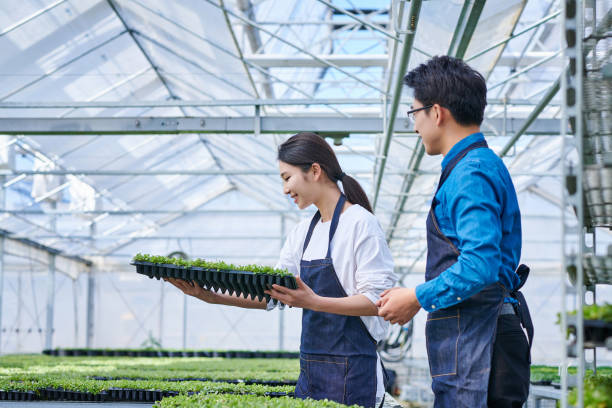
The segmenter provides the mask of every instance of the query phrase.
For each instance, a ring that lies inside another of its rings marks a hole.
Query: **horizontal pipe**
[[[13,101],[0,102],[0,109],[39,109],[92,108],[110,108],[183,107],[240,106],[244,107],[257,106],[266,106],[333,105],[379,105],[383,102],[378,98],[352,99],[345,98],[335,99],[285,99],[277,100],[273,99],[215,100],[193,100],[187,101],[179,100],[157,101],[52,101],[48,102],[20,101]],[[511,99],[504,101],[498,98],[487,99],[488,106],[495,105],[533,106],[537,104],[526,99]]]
[[[100,176],[210,176],[257,176],[266,175],[279,176],[279,169],[260,170],[254,169],[223,169],[183,170],[179,169],[171,170],[143,170],[139,171],[131,170],[109,170],[87,169],[59,170],[3,170],[0,170],[0,176],[17,175],[31,176],[36,175],[56,176],[71,175]],[[439,175],[439,171],[433,170],[417,170],[415,171],[389,171],[385,173],[388,175],[394,175],[403,176],[411,174],[420,175]],[[511,172],[511,176],[561,177],[561,174],[553,172]],[[345,173],[356,176],[373,177],[371,169],[362,169],[358,170],[345,170]]]
[[[253,134],[255,130],[255,117],[239,117],[97,117],[75,118],[0,118],[0,134],[21,135],[99,135],[178,134],[182,133],[193,134],[213,133],[224,134]],[[356,117],[350,118],[333,116],[277,117],[265,116],[258,119],[261,134],[295,133],[301,131],[310,131],[335,135],[379,133],[383,131],[383,118],[371,117]],[[505,120],[501,118],[487,118],[484,123],[497,129],[505,128],[506,132],[513,133],[523,126],[525,119],[512,118]],[[530,132],[560,133],[560,121],[555,119],[538,119],[531,124]],[[394,132],[413,132],[413,127],[407,118],[395,118]]]

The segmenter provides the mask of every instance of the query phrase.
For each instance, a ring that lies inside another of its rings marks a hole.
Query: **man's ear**
[[[438,127],[440,127],[446,119],[447,111],[438,104],[434,104],[432,108],[433,114],[435,115],[436,125]]]

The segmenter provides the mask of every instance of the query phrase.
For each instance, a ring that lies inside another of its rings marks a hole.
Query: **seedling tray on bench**
[[[183,350],[161,349],[96,349],[62,348],[54,349],[43,349],[42,354],[51,356],[70,357],[79,357],[84,356],[97,357],[101,356],[108,357],[145,357],[149,358],[154,357],[203,357],[226,358],[247,358],[251,359],[258,358],[281,358],[288,359],[299,358],[299,352],[283,351],[258,351],[236,350]]]
[[[584,333],[584,343],[591,347],[603,347],[608,338],[612,337],[612,323],[602,320],[596,320],[584,319],[583,323]],[[568,326],[574,333],[577,331],[577,320],[575,316],[567,316]]]
[[[236,270],[214,269],[192,266],[186,267],[169,264],[160,264],[143,261],[134,261],[130,263],[136,266],[136,272],[155,279],[172,278],[181,279],[190,282],[194,281],[200,286],[208,290],[220,291],[232,295],[247,297],[256,298],[260,301],[265,298],[269,302],[272,298],[263,291],[271,288],[274,283],[292,289],[297,289],[297,284],[294,276],[285,276],[262,273],[256,273],[249,271]],[[272,299],[274,304],[278,304],[278,300]]]
[[[97,393],[50,388],[38,389],[38,393],[31,391],[0,391],[0,401],[77,401],[100,402],[114,401],[117,402],[151,402],[159,401],[164,398],[180,395],[178,391],[164,390],[130,389],[113,388]],[[270,391],[262,394],[262,396],[273,397],[294,397],[294,392],[278,392]],[[255,394],[226,391],[219,394],[251,395]],[[193,395],[198,392],[190,391],[186,395]]]

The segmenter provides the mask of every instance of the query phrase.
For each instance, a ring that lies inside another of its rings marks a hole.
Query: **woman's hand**
[[[164,278],[164,280],[170,283],[179,289],[187,295],[195,297],[208,303],[216,303],[217,298],[217,294],[205,289],[198,285],[195,281],[191,282],[179,279],[173,278]]]
[[[272,289],[266,290],[265,293],[285,304],[291,306],[314,310],[316,311],[319,303],[320,297],[298,277],[296,277],[297,289],[290,289],[286,287],[275,284],[272,285]]]

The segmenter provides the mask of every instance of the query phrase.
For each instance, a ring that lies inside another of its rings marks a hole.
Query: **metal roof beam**
[[[152,9],[138,0],[129,0],[138,5],[150,13],[157,16],[170,24],[208,44],[214,48],[233,58],[237,59],[264,75],[275,80],[276,81],[285,85],[296,92],[308,98],[313,99],[314,97],[306,92],[296,87],[290,83],[272,74],[267,70],[258,66],[235,54],[229,50],[191,30],[158,12]],[[328,107],[344,116],[341,111],[331,106]],[[224,106],[222,105],[198,105],[201,106]],[[216,101],[203,101],[206,102],[213,103]],[[187,106],[196,106],[194,105],[184,105]],[[249,104],[253,106],[257,104]],[[270,105],[271,103],[265,104]]]
[[[0,109],[27,109],[80,108],[102,108],[167,107],[209,107],[258,106],[294,106],[305,105],[309,106],[324,105],[381,105],[381,100],[377,98],[354,99],[350,98],[335,98],[331,99],[250,99],[226,100],[222,99],[212,100],[194,100],[140,101],[54,101],[50,102],[40,101],[12,101],[0,102]],[[487,100],[488,106],[494,105],[521,106],[534,106],[537,104],[527,99],[510,99],[505,102],[501,99],[492,98]],[[145,69],[133,75],[139,75],[150,68]]]
[[[285,39],[271,31],[262,27],[255,22],[249,19],[239,15],[228,9],[217,4],[211,0],[203,0],[215,7],[225,11],[230,15],[246,23],[275,38],[279,41],[309,56],[330,67],[334,68],[349,77],[360,83],[381,93],[385,92],[378,87],[356,76],[336,65],[325,60],[321,59],[314,54],[299,46]]]
[[[478,21],[486,0],[476,0],[474,1],[466,1],[459,17],[458,22],[447,54],[462,59],[474,33]],[[395,209],[396,213],[392,217],[387,232],[387,241],[390,242],[394,233],[410,191],[417,176],[416,172],[419,168],[420,164],[425,152],[424,145],[418,141],[418,147],[414,150],[409,163],[409,168],[412,173],[404,177],[400,191],[404,194],[400,197],[396,203]]]
[[[546,93],[539,103],[526,119],[524,124],[521,127],[512,137],[502,149],[499,153],[499,156],[502,157],[506,155],[515,144],[518,140],[527,130],[532,123],[536,120],[539,115],[548,105],[550,101],[556,95],[560,88],[560,83],[561,77],[559,77]]]
[[[497,88],[530,71],[533,69],[538,67],[558,57],[562,54],[563,50],[561,49],[556,52],[529,65],[514,73],[503,80],[492,85],[488,87],[487,92]]]
[[[479,19],[485,4],[485,0],[475,0],[473,1],[465,1],[454,32],[448,52],[448,54],[461,59],[463,58],[474,33]]]
[[[5,35],[27,23],[39,16],[46,13],[52,9],[66,2],[68,0],[59,0],[41,9],[27,17],[6,28],[0,32],[0,37]]]
[[[255,133],[255,117],[134,117],[130,118],[114,117],[66,118],[21,118],[0,118],[0,134],[21,135],[120,135],[175,134],[183,133],[200,134],[208,133],[249,134]],[[383,128],[383,118],[363,117],[350,118],[327,116],[306,116],[302,117],[260,117],[261,134],[294,133],[305,130],[323,133],[380,133]],[[537,119],[531,125],[529,134],[558,134],[560,130],[559,119]],[[485,123],[496,128],[503,128],[504,124],[507,132],[516,132],[525,124],[525,119],[510,118],[505,120],[501,118],[487,118]],[[396,118],[393,127],[395,132],[413,133],[413,129],[406,118]],[[383,177],[379,175],[379,180]]]
[[[340,67],[387,67],[389,56],[386,54],[364,54],[360,55],[338,54],[317,55],[319,60],[303,55],[273,54],[255,54],[245,56],[245,60],[263,67],[280,67],[295,68],[299,67],[320,68],[327,68],[327,65],[319,61],[324,60],[332,63]]]
[[[410,4],[410,8],[408,18],[408,29],[404,36],[401,56],[400,58],[391,106],[386,127],[380,156],[382,156],[379,167],[377,170],[377,177],[374,188],[373,201],[372,208],[375,210],[384,173],[391,140],[396,124],[396,117],[401,98],[401,90],[403,82],[403,74],[407,69],[416,32],[422,0],[413,0]],[[404,128],[408,128],[408,123],[404,122]]]
[[[376,25],[364,19],[359,17],[349,10],[337,6],[328,1],[324,0],[316,0],[322,3],[334,10],[334,14],[340,14],[345,15],[358,22],[362,25],[370,28],[375,31],[380,33],[393,40],[397,41],[401,41],[401,39],[391,33]],[[376,12],[379,10],[374,10],[370,12]],[[358,10],[362,12],[367,10]]]
[[[26,237],[19,237],[15,234],[9,231],[0,228],[0,236],[4,237],[8,239],[14,240],[31,247],[48,252],[50,254],[55,255],[81,263],[88,267],[92,266],[92,262],[86,259],[82,258],[78,256],[69,255],[58,249],[54,248],[44,245]]]
[[[557,11],[543,18],[537,22],[523,29],[518,32],[511,35],[505,39],[498,42],[482,50],[477,52],[471,56],[464,60],[468,62],[480,56],[485,54],[490,51],[500,46],[505,44],[510,41],[548,22],[552,19],[558,16],[561,12],[561,10],[557,10]],[[502,55],[498,64],[499,65],[503,59],[505,55]],[[520,53],[517,57],[523,56]],[[515,64],[519,61],[513,61]]]
[[[552,99],[557,93],[559,91],[562,77],[565,73],[565,70],[564,70],[533,110],[526,119],[525,123],[521,127],[499,153],[499,157],[503,157],[526,131],[529,128],[530,124],[534,122],[542,111],[547,107]],[[610,9],[602,19],[600,25],[595,30],[594,36],[603,35],[612,25],[612,9]],[[589,43],[585,43],[583,52],[585,56],[592,51],[592,45]]]
[[[224,186],[220,186],[218,189],[210,191],[210,194],[201,201],[193,205],[191,209],[186,209],[175,214],[171,214],[163,220],[157,220],[153,229],[154,231],[189,213],[191,211],[199,208],[203,206],[207,203],[233,189],[235,188],[229,183]],[[100,255],[106,255],[116,251],[134,242],[136,240],[132,236],[138,236],[152,231],[152,227],[146,227],[138,230],[133,233],[129,234],[115,245],[105,248],[100,251]]]
[[[223,9],[223,13],[226,24],[243,66],[256,95],[258,99],[260,96],[253,78],[250,73],[249,66],[246,62],[242,51],[238,42],[227,12]],[[245,29],[252,50],[257,50],[261,45],[261,40],[258,32],[252,26],[246,26]],[[250,0],[239,0],[238,5],[254,22],[255,18]],[[273,89],[270,84],[269,77],[266,70],[264,74],[266,80],[263,84],[264,91],[267,98],[274,98],[274,94]],[[220,4],[225,8],[223,0],[220,0]]]
[[[5,94],[0,97],[0,101],[4,100],[47,78],[52,75],[76,61],[88,55],[93,52],[117,39],[128,31],[124,30],[116,34],[105,40],[93,47],[73,58],[59,65],[51,70],[22,86]]]
[[[131,29],[130,33],[133,37],[137,36],[142,38],[153,44],[158,47],[182,60],[187,63],[195,67],[218,80],[235,89],[248,96],[249,98],[254,96],[248,91],[244,89],[227,79],[210,71],[207,70],[200,65],[196,62],[178,53],[172,49],[147,35],[137,30]],[[168,90],[167,84],[163,81],[162,81]],[[155,67],[157,73],[158,69],[159,68]]]

